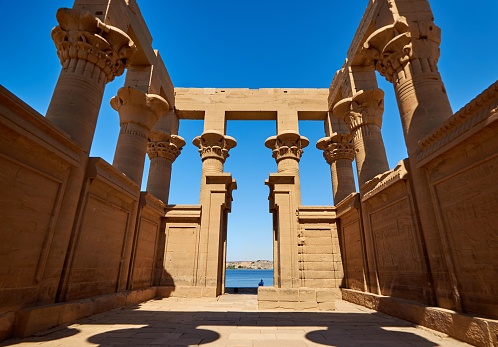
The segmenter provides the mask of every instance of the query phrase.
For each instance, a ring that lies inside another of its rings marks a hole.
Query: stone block
[[[306,289],[300,288],[299,291],[299,302],[310,302],[316,304],[317,300],[316,295],[316,291],[315,289],[311,289],[305,288]]]
[[[156,287],[156,296],[160,298],[166,298],[172,296],[174,296],[174,291],[175,293],[176,288],[172,286],[158,286],[160,287]]]
[[[126,306],[127,295],[123,292],[121,292],[115,294],[114,303],[114,308],[118,308],[121,307]]]
[[[24,309],[17,311],[14,328],[14,335],[17,337],[26,337],[41,331],[47,330],[58,325],[60,316],[64,305],[56,304],[54,305],[50,305]]]
[[[1,341],[11,336],[12,333],[15,320],[15,313],[13,312],[9,312],[4,314],[0,315],[0,341]]]
[[[315,300],[315,302],[297,302],[293,303],[293,309],[297,311],[312,310],[316,310],[318,307],[318,305]]]
[[[335,311],[336,309],[335,301],[331,301],[333,302],[322,302],[318,303],[318,309],[321,311]]]
[[[468,316],[462,314],[452,313],[452,324],[451,329],[448,335],[475,346],[488,346],[489,339],[489,335],[488,324],[484,321],[474,317]]]
[[[59,318],[58,325],[62,324],[69,323],[82,318],[90,316],[94,314],[95,304],[91,299],[87,299],[83,300],[80,300],[72,302],[61,304],[63,307]]]
[[[111,310],[115,308],[116,296],[116,294],[109,294],[107,295],[97,296],[91,299],[94,303],[94,314],[96,314],[104,312]]]
[[[487,321],[491,338],[491,342],[490,340],[492,346],[498,346],[498,321]]]
[[[279,308],[282,309],[291,310],[295,310],[296,304],[298,302],[294,301],[280,301],[279,304]]]
[[[282,302],[295,302],[299,301],[299,291],[296,287],[296,289],[292,288],[278,288],[278,293],[279,301]]]
[[[331,302],[335,302],[335,300],[337,300],[341,298],[341,294],[340,289],[316,289],[316,299],[318,303]]]
[[[259,301],[258,299],[258,308],[259,310],[272,309],[277,309],[281,306],[280,305],[277,301]]]
[[[279,300],[278,293],[278,289],[273,287],[259,287],[258,290],[258,301],[277,301]]]

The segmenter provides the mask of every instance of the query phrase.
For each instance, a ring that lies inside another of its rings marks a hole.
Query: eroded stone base
[[[330,311],[335,311],[335,300],[340,299],[341,297],[340,289],[326,289],[304,288],[286,288],[264,287],[258,287],[258,307],[260,310],[271,309],[277,309],[301,311],[313,310]]]
[[[498,346],[498,321],[465,315],[449,310],[436,307],[429,307],[416,302],[347,289],[342,289],[342,299],[393,316],[409,321],[414,323],[446,334],[454,338],[476,346]]]
[[[67,324],[79,319],[124,306],[137,304],[146,301],[150,300],[156,297],[156,287],[149,288],[93,297],[91,298],[55,304],[22,309],[14,313],[5,314],[0,316],[0,340],[13,336],[16,337],[26,337],[62,324]]]

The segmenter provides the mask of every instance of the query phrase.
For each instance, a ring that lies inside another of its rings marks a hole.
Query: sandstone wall
[[[498,141],[498,84],[495,83],[444,123],[420,141],[422,151],[416,159],[419,167],[425,171],[430,185],[432,202],[426,206],[414,199],[410,168],[407,160],[400,162],[396,168],[374,178],[363,186],[360,194],[353,194],[337,204],[346,288],[415,301],[430,305],[437,305],[438,299],[435,286],[431,278],[435,276],[448,276],[456,291],[461,312],[494,317],[498,317],[498,261],[497,255],[498,195]],[[440,240],[447,272],[438,274],[432,266],[427,243],[434,241],[425,239],[420,226],[418,209],[434,206],[438,227],[436,239]],[[361,196],[358,203],[354,204],[354,196]]]

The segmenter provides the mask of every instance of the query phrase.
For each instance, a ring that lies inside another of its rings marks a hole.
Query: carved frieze
[[[309,140],[298,133],[294,131],[286,131],[276,136],[272,136],[268,138],[265,142],[265,146],[271,149],[273,154],[271,155],[275,159],[277,163],[284,159],[293,159],[299,161],[303,153],[303,148],[307,147],[309,143]]]
[[[183,138],[177,135],[171,135],[165,132],[159,131],[152,131],[149,135],[148,141],[147,152],[150,160],[157,157],[168,159],[173,163],[180,154],[185,142]]]
[[[106,82],[112,81],[115,76],[120,76],[129,65],[131,58],[137,49],[134,43],[126,33],[115,27],[105,24],[86,10],[79,10],[64,8],[60,8],[56,15],[59,25],[53,29],[51,35],[57,49],[57,53],[61,63],[66,70],[71,66],[76,69],[76,60],[84,60],[94,64],[102,70],[106,77]]]
[[[206,131],[201,136],[197,136],[193,141],[194,145],[199,148],[199,152],[203,161],[208,158],[212,158],[217,159],[224,163],[229,156],[229,149],[236,147],[236,141],[233,137],[225,135],[219,132],[215,131]]]

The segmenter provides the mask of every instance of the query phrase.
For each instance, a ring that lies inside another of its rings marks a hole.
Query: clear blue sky
[[[176,87],[263,88],[328,88],[336,70],[341,67],[351,40],[368,1],[334,1],[258,0],[244,1],[222,0],[164,1],[137,0],[154,39],[152,46],[160,52]],[[72,7],[72,0],[28,1],[0,0],[2,47],[0,58],[0,83],[44,115],[61,68],[49,32],[56,25],[55,14],[58,7]],[[432,0],[431,4],[437,25],[442,29],[441,59],[438,66],[455,112],[498,78],[498,27],[495,16],[498,12],[498,0],[484,0],[470,6],[467,0]],[[264,140],[275,133],[275,122],[253,122],[229,121],[227,134],[237,138],[238,146],[231,151],[224,169],[239,181],[229,220],[227,260],[272,259],[272,231],[271,216],[268,212],[268,188],[263,184],[270,172],[276,172],[276,165],[269,150],[264,147]],[[304,205],[332,205],[330,171],[321,154],[313,145],[324,135],[322,122],[300,122],[300,133],[310,139],[310,144],[301,161],[302,201]],[[201,163],[197,150],[190,142],[203,131],[202,121],[181,121],[180,134],[188,142],[182,154],[173,165],[173,171],[170,204],[198,204]],[[118,114],[109,107],[109,100],[123,84],[123,78],[118,78],[107,86],[91,154],[112,162],[119,126]],[[393,87],[380,76],[379,85],[386,93],[383,135],[391,168],[406,155]]]

